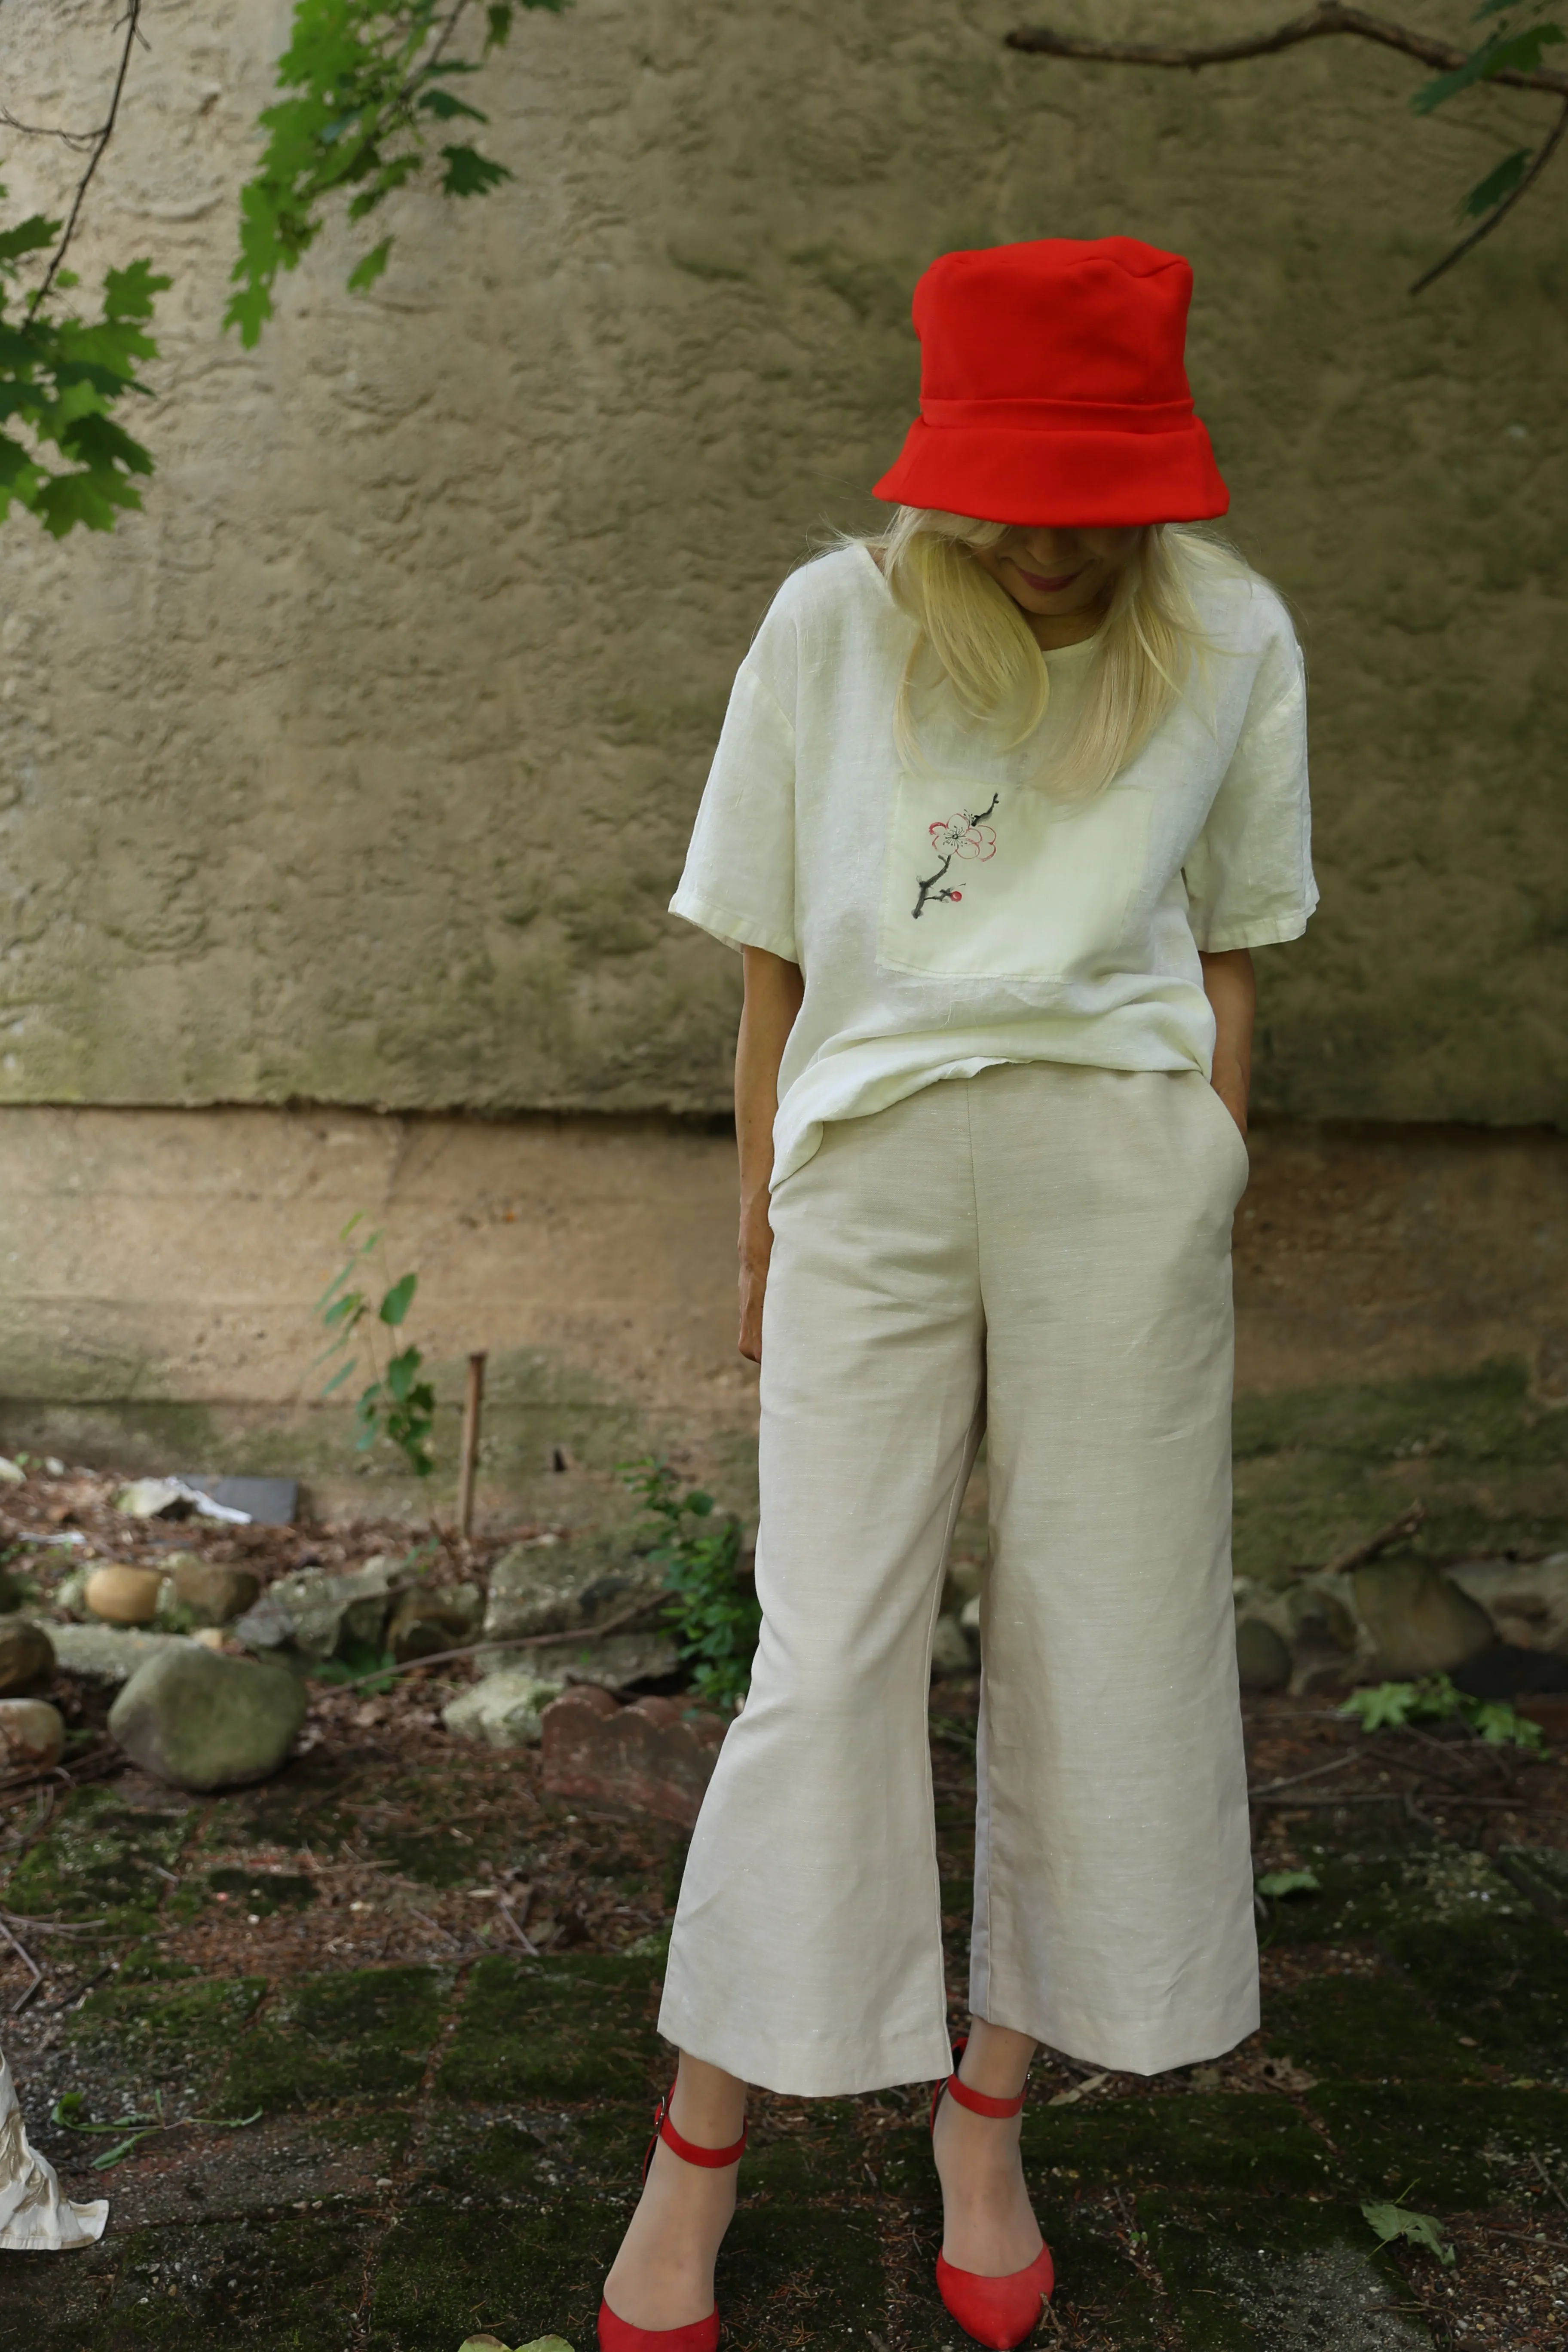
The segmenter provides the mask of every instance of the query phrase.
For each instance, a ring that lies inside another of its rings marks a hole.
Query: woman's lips
[[[1047,578],[1030,572],[1015,562],[1015,567],[1027,585],[1037,593],[1052,593],[1059,591],[1071,584],[1079,575],[1083,566],[1065,575]]]

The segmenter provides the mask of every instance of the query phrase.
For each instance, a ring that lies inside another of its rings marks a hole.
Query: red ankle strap
[[[1007,2119],[1020,2113],[1026,2103],[1026,2092],[1022,2091],[1015,2097],[1008,2099],[997,2098],[977,2092],[963,2083],[955,2072],[947,2081],[944,2087],[948,2095],[962,2106],[976,2114],[996,2119]]]
[[[739,2140],[731,2147],[717,2149],[692,2143],[679,2134],[670,2120],[668,2112],[674,2086],[661,2102],[656,2116],[656,2135],[686,2163],[710,2168],[721,2168],[740,2160],[745,2148],[747,2135],[744,2129]]]

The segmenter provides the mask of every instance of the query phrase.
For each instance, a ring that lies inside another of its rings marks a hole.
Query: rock
[[[254,1661],[218,1656],[194,1643],[181,1642],[175,1649],[147,1660],[127,1682],[109,1713],[110,1734],[138,1766],[163,1781],[189,1790],[204,1790],[252,1783],[276,1771],[288,1756],[306,1714],[306,1694],[300,1679],[284,1668]]]
[[[1500,1641],[1521,1647],[1568,1655],[1568,1553],[1559,1553],[1535,1563],[1484,1559],[1458,1563],[1447,1571],[1451,1581],[1486,1611]]]
[[[145,1478],[132,1482],[117,1492],[112,1507],[123,1515],[140,1518],[165,1517],[177,1518],[190,1517],[195,1506],[176,1482],[153,1478]]]
[[[542,1721],[542,1785],[550,1793],[647,1812],[689,1830],[695,1822],[726,1726],[716,1717],[700,1714],[667,1698],[650,1696],[623,1707],[603,1688],[590,1686],[566,1692],[544,1711]]]
[[[226,1652],[227,1641],[226,1630],[220,1626],[204,1626],[196,1629],[190,1637],[198,1645],[218,1653]]]
[[[0,1455],[0,1484],[14,1485],[22,1485],[26,1483],[26,1471],[10,1458]]]
[[[679,1655],[674,1639],[655,1632],[630,1632],[596,1638],[580,1637],[547,1643],[528,1654],[532,1670],[565,1684],[595,1685],[612,1692],[639,1682],[663,1679],[679,1672]],[[506,1654],[479,1652],[479,1663],[487,1668],[502,1664]]]
[[[292,1648],[309,1657],[327,1660],[352,1641],[380,1651],[390,1602],[388,1592],[394,1569],[389,1559],[377,1556],[358,1570],[334,1576],[318,1569],[307,1569],[275,1580],[258,1602],[236,1623],[236,1635],[252,1649]]]
[[[563,1686],[559,1682],[544,1680],[521,1667],[489,1674],[442,1709],[442,1722],[454,1738],[498,1748],[512,1748],[533,1744],[540,1739],[543,1709],[562,1696]]]
[[[477,1584],[460,1585],[407,1593],[397,1602],[386,1631],[385,1643],[400,1664],[455,1648],[473,1640],[479,1633],[485,1609],[484,1597]]]
[[[174,1552],[165,1564],[165,1575],[173,1589],[173,1598],[196,1626],[224,1626],[255,1605],[260,1591],[260,1580],[252,1570],[239,1566],[207,1560],[195,1553]]]
[[[92,1685],[113,1688],[126,1682],[150,1659],[193,1646],[184,1637],[174,1634],[114,1628],[105,1624],[59,1624],[49,1629],[57,1669]]]
[[[1283,1689],[1291,1677],[1291,1651],[1275,1628],[1258,1616],[1240,1616],[1237,1621],[1236,1634],[1240,1686],[1244,1691],[1259,1693]]]
[[[1492,1643],[1495,1637],[1488,1612],[1432,1565],[1416,1559],[1374,1565],[1357,1570],[1352,1581],[1360,1617],[1376,1649],[1376,1672],[1390,1679],[1409,1679],[1451,1670]]]
[[[931,1669],[932,1679],[970,1673],[973,1664],[969,1645],[958,1619],[954,1616],[943,1614],[938,1616],[934,1626],[931,1649]]]
[[[59,1761],[65,1744],[65,1723],[59,1710],[45,1700],[35,1698],[0,1698],[0,1763],[7,1769],[48,1769]]]
[[[58,1647],[47,1632],[28,1619],[17,1616],[0,1620],[0,1697],[21,1697],[47,1689],[55,1676]]]
[[[624,1538],[603,1537],[569,1541],[545,1537],[512,1547],[491,1567],[483,1630],[489,1639],[500,1639],[565,1631],[589,1624],[624,1606],[640,1591],[657,1591],[659,1575],[642,1556],[630,1551]]]
[[[0,1614],[15,1612],[24,1607],[29,1595],[20,1580],[5,1570],[0,1570]]]
[[[85,1606],[95,1618],[112,1624],[133,1626],[149,1624],[157,1613],[162,1580],[160,1571],[124,1565],[108,1564],[94,1569],[88,1576],[82,1591]]]
[[[1484,1701],[1511,1702],[1522,1696],[1568,1694],[1568,1660],[1552,1653],[1509,1644],[1499,1644],[1482,1651],[1453,1670],[1452,1679],[1458,1689]]]

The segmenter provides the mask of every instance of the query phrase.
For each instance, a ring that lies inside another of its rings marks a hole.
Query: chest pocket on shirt
[[[1086,803],[1066,806],[1037,789],[940,772],[900,775],[889,833],[879,934],[879,962],[891,970],[955,978],[1062,979],[1087,975],[1112,961],[1123,940],[1132,899],[1146,877],[1152,803],[1147,791],[1113,784]]]

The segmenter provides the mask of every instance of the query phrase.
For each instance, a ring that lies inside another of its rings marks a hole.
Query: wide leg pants
[[[937,1083],[880,1113],[827,1127],[818,1154],[773,1195],[774,1244],[763,1321],[757,1584],[764,1616],[748,1703],[726,1737],[690,1847],[671,1945],[659,2027],[679,2047],[755,2084],[796,2095],[848,2095],[950,2069],[927,1724],[930,1645],[952,1528],[982,1433],[987,1433],[992,1550],[982,1605],[983,1669],[971,2005],[975,2013],[1103,2067],[1149,2073],[1215,2056],[1257,2027],[1257,1954],[1230,1581],[1231,1216],[1247,1173],[1240,1134],[1203,1076],[1029,1063]]]

